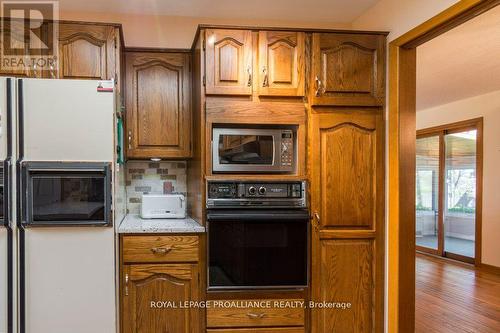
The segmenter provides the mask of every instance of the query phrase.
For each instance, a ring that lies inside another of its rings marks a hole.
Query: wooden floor
[[[478,271],[471,266],[425,255],[417,254],[416,263],[416,333],[429,333],[433,332],[446,333],[472,332],[487,333],[500,333],[500,276],[482,271]]]

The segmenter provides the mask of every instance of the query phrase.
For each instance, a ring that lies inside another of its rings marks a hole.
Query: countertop
[[[118,229],[118,233],[205,233],[205,228],[191,218],[187,217],[183,219],[143,219],[137,214],[127,214]]]

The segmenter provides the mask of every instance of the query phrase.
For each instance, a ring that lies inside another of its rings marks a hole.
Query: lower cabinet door
[[[184,302],[199,300],[198,266],[194,264],[164,264],[148,265],[142,264],[138,265],[124,265],[122,277],[122,333],[193,333],[200,332],[200,309],[187,307]]]

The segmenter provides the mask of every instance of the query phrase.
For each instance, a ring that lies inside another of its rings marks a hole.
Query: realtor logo
[[[58,1],[8,1],[0,1],[1,5],[1,15],[2,19],[1,26],[1,68],[17,71],[15,70],[34,70],[36,76],[36,72],[46,70],[55,71],[57,63],[59,4]]]

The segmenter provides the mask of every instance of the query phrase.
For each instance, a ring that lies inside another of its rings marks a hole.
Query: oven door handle
[[[236,220],[241,221],[262,221],[285,220],[309,220],[310,216],[309,212],[306,210],[288,210],[284,211],[268,210],[219,210],[215,211],[208,211],[207,216],[208,221],[232,221]]]

